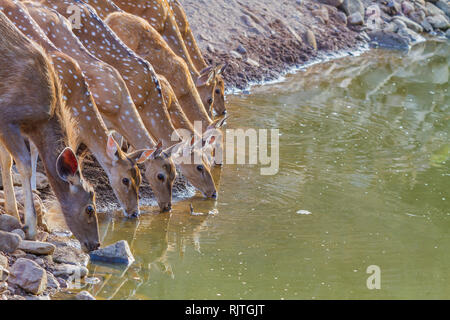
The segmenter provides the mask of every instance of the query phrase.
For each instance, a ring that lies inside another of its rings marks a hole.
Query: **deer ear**
[[[65,148],[62,152],[57,159],[56,166],[57,172],[60,178],[64,181],[69,182],[71,177],[73,177],[77,174],[79,169],[78,166],[78,161],[74,153],[71,148]]]
[[[209,72],[200,74],[196,81],[196,87],[201,87],[207,85],[209,85],[214,79],[216,75],[216,70],[211,68]]]
[[[217,72],[217,75],[223,74],[223,73],[229,65],[229,63],[227,62],[224,64],[219,65],[219,68]]]
[[[167,158],[171,157],[176,158],[180,156],[184,146],[186,145],[186,141],[182,141],[166,149],[163,153],[166,157]]]
[[[109,134],[107,143],[106,152],[111,161],[117,161],[118,159],[118,155],[117,153],[119,148],[117,143],[113,137],[113,135],[111,134]]]
[[[153,159],[160,155],[162,151],[162,144],[160,141],[157,146],[155,148],[151,149],[144,149],[136,151],[128,155],[129,158],[135,161],[139,164],[143,163],[149,159]]]

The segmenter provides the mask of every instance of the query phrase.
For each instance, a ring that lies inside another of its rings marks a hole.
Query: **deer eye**
[[[197,168],[198,171],[202,172],[204,170],[204,166],[202,165],[198,165]]]
[[[207,102],[210,106],[213,102],[213,99],[211,98],[210,97],[207,101]]]
[[[85,211],[88,215],[92,215],[96,212],[95,211],[92,205],[88,205],[85,210]]]
[[[157,175],[158,180],[163,181],[164,181],[165,177],[164,174],[160,173]]]
[[[215,92],[216,94],[220,94],[220,92],[221,94],[220,89],[216,89]]]
[[[124,178],[123,177],[122,182],[125,186],[129,186],[130,180],[128,178]]]

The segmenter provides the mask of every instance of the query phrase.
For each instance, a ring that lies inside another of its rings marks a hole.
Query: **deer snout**
[[[88,252],[90,252],[96,250],[100,247],[100,243],[99,241],[95,241],[91,242],[87,241],[83,243],[83,251]]]
[[[226,115],[227,114],[227,110],[224,110],[222,113],[222,115]]]
[[[161,212],[170,212],[172,210],[172,206],[171,202],[167,203],[161,203],[159,204]]]

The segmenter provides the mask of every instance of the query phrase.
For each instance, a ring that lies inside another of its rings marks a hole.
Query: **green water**
[[[100,299],[311,299],[450,298],[450,113],[449,72],[450,48],[448,44],[427,43],[416,47],[408,54],[397,52],[371,51],[358,57],[349,57],[313,66],[287,78],[281,83],[254,88],[251,94],[228,97],[230,117],[227,128],[280,128],[280,170],[276,176],[261,176],[259,166],[227,165],[214,175],[220,176],[218,201],[204,200],[200,196],[177,203],[171,214],[156,214],[153,210],[143,215],[139,223],[115,218],[103,223],[104,245],[126,238],[137,260],[127,271],[90,264],[90,272],[102,282],[88,286],[88,290]],[[381,268],[381,290],[368,290],[366,268],[375,264]],[[203,216],[191,216],[188,208],[192,201],[195,211],[208,214]]]

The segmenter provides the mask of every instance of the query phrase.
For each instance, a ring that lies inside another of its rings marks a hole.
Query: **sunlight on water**
[[[427,43],[416,47],[407,55],[398,52],[372,51],[357,57],[349,57],[314,66],[288,78],[282,83],[253,89],[250,95],[230,96],[228,100],[230,115],[227,128],[280,128],[280,170],[277,176],[261,176],[259,166],[228,165],[214,172],[216,180],[221,182],[218,202],[197,197],[177,203],[171,215],[157,214],[153,208],[136,223],[116,218],[107,221],[101,226],[105,245],[125,238],[129,243],[137,261],[126,270],[104,265],[90,265],[90,271],[102,282],[88,286],[89,291],[100,299],[308,299],[450,298],[450,141],[449,44]],[[381,290],[368,290],[366,270],[372,264],[381,268]],[[189,203],[194,207],[195,215],[190,214]]]

